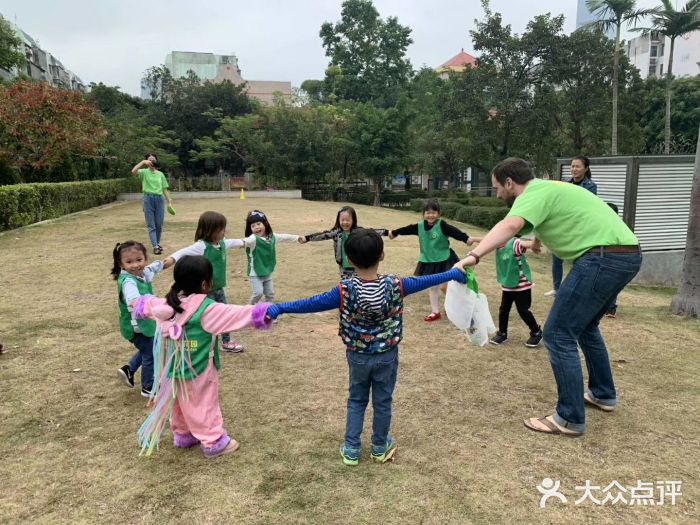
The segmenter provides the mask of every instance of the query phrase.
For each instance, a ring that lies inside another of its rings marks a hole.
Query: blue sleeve
[[[466,274],[457,268],[453,268],[446,272],[436,274],[413,277],[407,277],[401,279],[405,296],[424,290],[431,287],[436,286],[449,281],[454,280],[464,284],[466,283]]]
[[[281,313],[309,313],[325,311],[340,308],[340,295],[338,286],[328,291],[311,297],[288,302],[273,304],[267,309],[267,315],[273,319],[277,318]]]

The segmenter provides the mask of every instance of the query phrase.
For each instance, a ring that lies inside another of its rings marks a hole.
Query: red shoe
[[[424,318],[424,321],[429,322],[431,322],[436,321],[441,319],[441,313],[437,313],[433,312]]]

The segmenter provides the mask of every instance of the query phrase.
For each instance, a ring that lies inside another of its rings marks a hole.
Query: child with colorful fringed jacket
[[[155,322],[147,320],[136,320],[129,305],[139,297],[146,294],[153,294],[152,281],[155,275],[164,269],[161,261],[156,261],[147,266],[147,252],[145,247],[142,243],[134,241],[127,241],[123,243],[117,243],[113,251],[113,266],[111,270],[111,275],[117,282],[120,332],[124,338],[135,346],[137,350],[128,363],[118,369],[118,374],[121,380],[130,388],[134,387],[134,375],[141,366],[141,395],[145,397],[150,396],[154,379],[153,366],[153,339],[156,327]]]
[[[272,302],[274,298],[274,289],[272,277],[276,264],[276,242],[301,242],[298,235],[274,233],[267,217],[264,213],[258,210],[253,210],[247,215],[245,230],[245,243],[247,259],[247,272],[252,288],[252,295],[249,304],[257,304],[264,294],[266,302]]]
[[[174,282],[165,299],[143,295],[132,304],[136,318],[151,319],[157,321],[157,330],[154,344],[156,380],[152,397],[154,404],[153,410],[139,431],[139,444],[144,454],[149,455],[157,447],[163,430],[168,419],[173,432],[175,448],[187,448],[200,445],[205,455],[210,458],[237,451],[239,443],[230,437],[224,428],[218,395],[220,362],[217,341],[219,335],[251,326],[261,329],[270,327],[266,317],[267,303],[241,306],[217,303],[207,295],[213,284],[213,266],[204,256],[183,256],[176,264],[173,272]]]
[[[459,259],[455,252],[450,247],[449,238],[464,242],[471,245],[468,235],[460,230],[441,219],[441,207],[438,199],[428,199],[422,207],[423,220],[417,223],[389,231],[389,238],[393,239],[400,235],[418,235],[420,253],[414,275],[431,275],[449,270]],[[429,299],[431,307],[431,313],[425,317],[423,321],[430,322],[441,319],[439,303],[439,286],[429,288]]]
[[[374,417],[371,441],[371,456],[373,461],[383,463],[393,458],[397,446],[389,433],[392,414],[392,398],[398,372],[398,346],[402,338],[403,321],[402,317],[404,296],[453,280],[466,283],[465,273],[454,268],[442,273],[418,277],[400,278],[394,275],[378,275],[378,264],[384,259],[383,240],[375,231],[358,228],[349,233],[345,247],[348,260],[357,274],[340,281],[339,285],[329,291],[306,299],[270,305],[266,315],[275,320],[281,313],[308,313],[336,309],[340,311],[339,334],[345,347],[349,373],[349,395],[347,403],[346,432],[340,451],[344,464],[351,466],[359,464],[364,416],[371,392]]]
[[[505,343],[508,339],[508,332],[509,316],[512,305],[515,303],[518,313],[530,330],[530,336],[524,345],[532,349],[539,345],[543,337],[543,331],[530,310],[532,302],[531,290],[534,285],[532,279],[531,271],[525,253],[529,249],[538,254],[540,250],[540,241],[522,239],[518,237],[513,237],[506,244],[496,249],[496,265],[497,279],[502,288],[502,296],[499,311],[499,324],[498,331],[490,340],[490,344],[499,345]],[[482,238],[472,237],[471,240],[475,243],[481,242]]]
[[[337,213],[334,225],[332,229],[304,236],[300,242],[304,243],[310,241],[320,241],[332,239],[334,246],[335,260],[338,265],[341,278],[349,278],[354,275],[355,270],[346,257],[345,244],[350,233],[359,227],[358,224],[357,214],[354,208],[350,206],[342,206]],[[386,236],[389,230],[383,229],[373,229],[381,236]]]
[[[201,255],[211,262],[213,269],[213,283],[209,295],[214,301],[225,304],[227,303],[226,296],[223,290],[226,286],[227,250],[233,248],[242,248],[246,245],[239,239],[225,239],[227,222],[225,216],[217,212],[207,211],[200,215],[195,236],[195,243],[174,253],[164,261],[164,268],[168,268],[177,262],[182,257],[186,255]],[[230,334],[224,333],[221,338],[221,349],[226,352],[239,353],[244,351],[243,345],[231,338]]]

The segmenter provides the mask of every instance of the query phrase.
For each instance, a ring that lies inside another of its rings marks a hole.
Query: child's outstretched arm
[[[247,246],[245,240],[241,239],[224,239],[225,247],[226,249],[237,248],[243,248]]]
[[[445,236],[450,237],[456,240],[469,244],[469,235],[455,227],[449,224],[443,220],[441,223],[441,227],[442,231]]]
[[[338,234],[338,230],[335,229],[331,230],[327,230],[320,232],[309,234],[302,237],[306,240],[303,242],[316,241],[320,241],[332,239]]]
[[[392,239],[400,235],[418,235],[418,224],[411,224],[397,229],[389,230],[388,233],[389,238]]]
[[[239,305],[218,303],[214,303],[207,308],[201,315],[201,325],[204,330],[214,335],[236,331],[251,325],[259,329],[268,329],[272,323],[265,319],[270,303],[262,303],[254,305]]]
[[[340,296],[339,287],[335,287],[329,291],[310,297],[293,301],[273,304],[268,307],[267,314],[271,319],[276,319],[281,313],[309,313],[325,311],[340,308]]]
[[[406,277],[401,279],[404,296],[412,294],[444,283],[453,280],[457,281],[463,284],[467,282],[465,273],[457,268],[453,268],[448,271],[436,274],[413,277]]]
[[[278,242],[292,242],[296,243],[300,241],[301,236],[297,235],[281,233],[274,233],[275,240]]]

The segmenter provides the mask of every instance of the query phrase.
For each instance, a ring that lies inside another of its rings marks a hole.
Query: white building
[[[667,73],[670,48],[670,39],[655,32],[647,36],[639,36],[632,39],[626,44],[625,49],[631,63],[639,69],[642,79],[651,76],[662,77]],[[681,37],[676,38],[674,43],[673,76],[693,76],[700,73],[700,31],[695,31]]]

